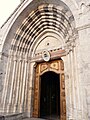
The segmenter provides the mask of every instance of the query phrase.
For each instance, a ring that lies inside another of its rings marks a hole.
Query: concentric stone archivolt
[[[18,51],[24,53],[22,52],[27,53],[25,52],[29,53],[31,47],[34,42],[36,42],[37,38],[40,34],[43,34],[49,31],[52,31],[53,30],[55,34],[57,32],[64,40],[68,40],[73,34],[75,28],[73,27],[75,26],[74,23],[74,18],[69,9],[66,8],[61,6],[56,6],[51,4],[47,5],[49,4],[45,4],[40,6],[36,9],[37,10],[32,11],[27,18],[23,21],[21,25],[16,32],[16,34],[13,40],[12,44],[12,48],[11,48],[12,50],[17,52]]]

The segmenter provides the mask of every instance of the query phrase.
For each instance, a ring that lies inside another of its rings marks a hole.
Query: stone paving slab
[[[24,119],[22,120],[45,120],[47,119],[35,118],[26,118]]]
[[[57,118],[48,119],[50,118],[46,119],[36,118],[26,118],[22,120],[61,120]]]

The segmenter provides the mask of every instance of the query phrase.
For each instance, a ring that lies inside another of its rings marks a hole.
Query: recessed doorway
[[[43,118],[49,119],[52,120],[56,120],[60,119],[60,74],[58,74],[54,72],[48,71],[50,72],[47,72],[42,75],[41,76],[41,87],[40,102],[40,117]]]
[[[64,65],[62,60],[54,60],[56,61],[45,62],[37,64],[35,71],[36,75],[35,73],[34,90],[33,112],[32,116],[38,118],[43,118],[51,120],[66,120],[66,105],[65,88],[65,82],[64,69]]]

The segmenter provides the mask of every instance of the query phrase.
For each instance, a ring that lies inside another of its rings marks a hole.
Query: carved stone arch
[[[74,109],[77,106],[74,104],[75,92],[74,90],[76,82],[74,85],[75,75],[75,69],[74,64],[76,59],[73,59],[76,57],[75,42],[76,37],[75,30],[75,20],[73,15],[69,7],[71,6],[67,5],[63,2],[60,0],[42,0],[38,1],[34,0],[31,2],[28,0],[29,1],[26,6],[27,6],[25,10],[24,8],[23,11],[15,23],[12,27],[12,28],[9,32],[4,43],[7,46],[3,46],[3,51],[2,56],[4,57],[4,61],[5,67],[3,67],[4,71],[4,77],[1,78],[5,78],[4,83],[4,88],[2,94],[2,105],[1,107],[3,112],[7,113],[13,111],[13,113],[20,112],[27,112],[29,117],[32,113],[31,108],[32,110],[32,102],[33,84],[34,70],[34,62],[41,62],[43,61],[42,57],[42,53],[37,53],[39,54],[35,55],[35,51],[38,44],[37,44],[40,39],[40,37],[44,36],[47,32],[50,33],[56,34],[56,39],[60,39],[60,37],[62,41],[61,43],[61,47],[59,44],[59,48],[55,49],[50,49],[51,58],[50,60],[60,59],[62,57],[64,62],[65,74],[65,79],[67,91],[66,97],[67,105],[66,104],[67,110],[67,118],[72,118]],[[8,93],[10,93],[10,97],[9,98]],[[15,27],[16,23],[18,25]],[[55,72],[58,70],[54,70]],[[66,3],[68,2],[67,0]],[[40,20],[39,22],[37,21]],[[7,65],[7,70],[6,68]]]
[[[28,1],[27,0],[26,5],[23,1],[14,12],[9,18],[3,25],[2,28],[5,26],[8,31],[4,31],[4,35],[2,37],[3,41],[2,45],[3,43],[2,48],[2,52],[6,53],[4,54],[8,53],[7,54],[9,53],[9,49],[12,47],[10,47],[11,45],[11,43],[14,39],[15,41],[14,37],[15,33],[19,33],[19,30],[21,29],[18,29],[21,24],[22,27],[21,22],[22,24],[24,23],[25,25],[25,20],[27,15],[28,17],[28,13],[33,11],[33,9],[36,9],[39,5],[47,3],[50,4],[50,3],[53,4],[58,4],[58,6],[61,2],[61,5],[68,6],[69,8],[70,11],[71,9],[70,13],[71,15],[71,10],[74,15],[74,10],[77,9],[77,5],[78,6],[76,2],[72,0],[68,1],[61,0],[57,1],[59,0],[56,1],[52,0],[53,1],[48,0],[48,2],[44,1],[45,0],[39,1],[35,0],[33,1]],[[5,51],[6,47],[6,44],[7,46],[9,42],[9,44],[10,46],[7,48],[7,51]],[[9,27],[8,28],[7,22],[8,24],[8,21],[11,21],[10,25],[9,23]],[[37,6],[36,4],[37,2]],[[72,6],[71,4],[72,2]],[[33,5],[34,3],[34,7]],[[7,25],[6,27],[5,24],[6,25]],[[32,9],[29,9],[30,8]],[[8,43],[7,42],[8,40]]]
[[[35,56],[36,52],[39,52],[37,51],[37,48],[45,39],[47,39],[48,37],[51,37],[51,39],[54,38],[58,40],[56,42],[59,41],[59,47],[58,48],[62,48],[63,45],[65,45],[65,42],[62,37],[59,33],[53,30],[48,30],[48,31],[44,32],[37,37],[36,41],[32,45],[31,47],[30,53],[28,53],[32,55],[33,58]],[[49,40],[46,41],[51,42]],[[44,50],[48,48],[42,49]],[[46,45],[46,44],[45,44]],[[49,45],[50,46],[50,45]],[[47,46],[46,47],[47,47]],[[49,49],[50,50],[50,49]]]

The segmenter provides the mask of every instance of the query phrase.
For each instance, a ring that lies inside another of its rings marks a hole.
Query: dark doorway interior
[[[60,115],[60,82],[59,78],[60,80],[60,75],[50,71],[51,72],[48,72],[44,73],[41,77],[41,89],[40,104],[40,117],[42,118],[46,118],[51,120],[58,119]]]

